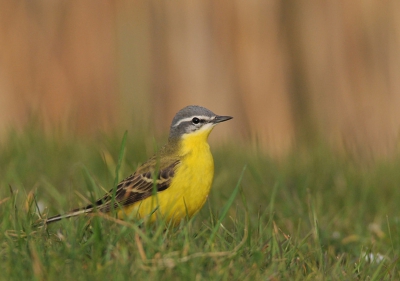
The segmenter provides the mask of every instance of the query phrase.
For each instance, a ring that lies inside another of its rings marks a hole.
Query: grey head
[[[169,138],[172,139],[178,138],[185,134],[191,133],[206,127],[210,128],[221,122],[226,121],[233,118],[229,116],[220,116],[215,114],[211,111],[206,108],[199,106],[194,105],[190,105],[182,109],[177,113],[173,119],[170,129],[170,133]]]

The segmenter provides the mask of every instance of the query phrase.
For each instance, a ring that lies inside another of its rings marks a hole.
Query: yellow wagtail
[[[75,209],[63,215],[58,215],[48,218],[45,223],[49,223],[97,210],[101,212],[108,213],[115,209],[119,218],[133,217],[152,222],[159,216],[169,223],[176,225],[187,216],[191,217],[201,209],[209,195],[214,173],[214,163],[207,139],[214,126],[219,123],[233,118],[229,116],[219,116],[204,107],[196,106],[187,106],[178,112],[173,119],[170,129],[169,138],[167,144],[161,148],[159,152],[142,165],[131,175],[119,183],[113,200],[113,189],[94,203],[83,208]]]

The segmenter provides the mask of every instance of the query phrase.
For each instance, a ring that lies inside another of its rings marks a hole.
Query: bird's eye
[[[195,117],[192,119],[192,123],[194,124],[198,124],[200,122],[199,118]]]

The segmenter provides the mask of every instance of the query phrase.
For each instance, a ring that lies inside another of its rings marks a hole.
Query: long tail
[[[33,224],[33,227],[41,227],[48,224],[59,221],[63,219],[69,218],[83,214],[89,213],[93,212],[94,208],[93,205],[90,205],[83,208],[75,209],[65,214],[61,214],[53,216],[49,218],[38,221]]]
[[[59,221],[62,219],[68,218],[76,216],[87,213],[89,213],[93,212],[93,207],[89,206],[82,209],[76,209],[71,211],[67,213],[66,214],[53,216],[43,221],[44,224],[49,224],[53,222]]]

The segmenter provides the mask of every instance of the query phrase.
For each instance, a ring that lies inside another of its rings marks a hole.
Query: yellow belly
[[[200,210],[204,204],[209,194],[213,179],[214,171],[214,164],[212,155],[207,142],[207,136],[195,136],[187,137],[182,143],[182,147],[180,152],[183,157],[181,162],[178,166],[170,186],[165,190],[157,193],[156,195],[134,204],[126,208],[120,212],[119,217],[124,217],[129,216],[135,218],[142,218],[146,221],[152,222],[159,218],[164,219],[167,223],[178,224],[181,220],[192,216]]]

